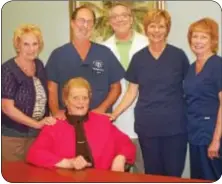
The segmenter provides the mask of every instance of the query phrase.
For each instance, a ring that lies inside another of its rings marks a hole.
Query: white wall
[[[69,41],[69,14],[68,1],[10,1],[5,4],[2,9],[2,62],[4,62],[10,58],[15,54],[12,42],[13,34],[16,27],[22,24],[27,23],[33,23],[39,25],[42,31],[45,44],[44,48],[41,54],[40,53],[40,58],[45,62],[46,62],[52,50],[57,47]]]
[[[34,2],[30,1],[13,1],[6,3],[2,9],[2,63],[14,55],[14,50],[12,44],[13,30],[19,25],[25,23],[34,23],[39,25],[43,33],[45,44],[44,49],[40,55],[40,58],[45,62],[47,61],[48,57],[52,50],[58,46],[63,44],[69,40],[69,32],[68,5],[68,1],[38,1]],[[216,20],[219,24],[220,30],[220,34],[221,32],[221,10],[218,4],[212,1],[167,1],[166,7],[172,17],[172,26],[171,31],[169,37],[169,42],[178,46],[184,49],[192,63],[194,58],[187,41],[187,31],[190,24],[195,21],[203,17],[208,16]],[[186,167],[183,176],[185,177],[189,177],[189,164],[188,162],[189,158],[187,157],[186,163]],[[219,51],[221,56],[221,34],[220,36],[220,47]]]
[[[183,48],[186,53],[191,61],[192,63],[194,59],[194,57],[189,47],[187,39],[187,32],[190,24],[204,17],[209,17],[214,19],[219,25],[219,30],[220,36],[219,34],[220,39],[219,44],[219,55],[221,55],[221,21],[222,23],[221,16],[221,9],[219,5],[215,2],[210,0],[208,1],[167,1],[166,7],[170,14],[172,18],[172,22],[171,31],[169,35],[169,42],[178,46],[179,47]]]
[[[68,41],[69,41],[69,37],[68,0],[64,1],[12,1],[8,2],[3,6],[2,11],[2,62],[4,62],[15,54],[14,49],[12,45],[12,41],[13,33],[14,29],[21,24],[26,23],[34,23],[39,25],[43,33],[45,43],[45,47],[39,57],[45,62],[47,61],[48,57],[52,50],[58,46],[63,44]],[[215,19],[219,23],[221,32],[221,10],[219,6],[216,2],[210,1],[167,1],[166,6],[172,17],[172,26],[171,31],[169,35],[169,42],[183,48],[192,62],[194,59],[192,52],[190,50],[187,40],[187,31],[190,24],[195,21],[203,17],[208,16]],[[221,56],[221,36],[220,39],[220,53]]]

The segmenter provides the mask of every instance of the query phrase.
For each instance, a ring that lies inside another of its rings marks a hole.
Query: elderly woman
[[[221,137],[222,131],[222,58],[217,55],[218,47],[219,33],[218,24],[213,20],[209,18],[204,18],[191,24],[188,33],[188,39],[191,49],[196,56],[196,60],[191,66],[184,82],[184,86],[186,97],[186,101],[188,105],[187,118],[188,116],[188,134],[190,150],[190,155],[191,177],[212,180],[218,180],[222,174],[222,162],[221,158],[222,150],[222,141]]]
[[[50,117],[44,117],[48,113],[46,106],[47,102],[46,81],[44,68],[42,62],[37,57],[43,47],[43,41],[40,29],[34,25],[28,24],[17,28],[14,34],[14,40],[13,38],[14,45],[17,55],[5,62],[2,66],[2,121],[2,158],[8,160],[21,160],[25,159],[25,153],[33,139],[37,134],[39,129],[46,124],[52,124],[56,121]]]
[[[174,176],[181,176],[184,168],[187,145],[187,138],[183,91],[182,83],[189,67],[189,63],[184,51],[166,42],[169,33],[171,24],[171,18],[167,11],[163,10],[150,10],[144,18],[144,28],[150,44],[138,52],[134,55],[126,74],[126,78],[129,82],[127,91],[120,104],[116,108],[111,116],[114,120],[117,117],[126,109],[131,105],[139,92],[138,101],[135,108],[135,130],[138,135],[144,161],[145,169],[145,173],[150,174],[154,174]]]
[[[100,169],[110,169],[114,171],[124,171],[125,165],[127,164],[133,164],[135,159],[135,147],[127,135],[126,135],[120,131],[112,124],[107,116],[99,114],[93,112],[89,112],[89,106],[92,94],[90,84],[84,79],[80,77],[71,79],[67,82],[63,89],[63,100],[66,107],[66,120],[57,120],[57,123],[53,126],[48,126],[44,127],[37,139],[30,148],[27,157],[27,161],[35,165],[50,168],[56,167],[61,168],[66,168],[80,170],[89,167]]]

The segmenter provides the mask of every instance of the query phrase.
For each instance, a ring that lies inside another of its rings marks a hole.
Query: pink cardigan
[[[85,131],[89,146],[91,150],[94,161],[95,168],[100,169],[110,169],[113,160],[116,155],[120,154],[125,156],[127,160],[127,163],[132,164],[134,163],[135,159],[136,150],[134,145],[127,135],[126,135],[116,128],[110,121],[107,116],[94,113],[90,111],[88,121],[84,123]],[[65,158],[71,158],[75,157],[75,131],[72,125],[68,124],[68,121],[57,120],[56,124],[52,126],[45,126],[42,130],[37,138],[31,146],[28,152],[27,157],[27,162],[34,164],[34,165],[49,168],[55,167],[55,164]]]

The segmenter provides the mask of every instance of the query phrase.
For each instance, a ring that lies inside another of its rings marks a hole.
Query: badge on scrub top
[[[103,73],[104,71],[104,62],[100,60],[95,60],[94,62],[93,60],[92,67],[93,74],[99,75]]]

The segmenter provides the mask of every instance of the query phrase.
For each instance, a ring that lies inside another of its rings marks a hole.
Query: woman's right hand
[[[115,114],[111,113],[106,113],[105,115],[109,117],[110,121],[114,121],[118,118],[117,117]]]
[[[63,159],[56,164],[54,165],[57,167],[62,168],[73,169],[80,170],[85,168],[88,167],[92,166],[92,164],[87,162],[84,158],[84,157],[80,155],[74,158],[69,158],[71,159],[65,158]]]
[[[83,169],[87,167],[91,167],[92,165],[92,164],[86,161],[82,155],[80,155],[74,158],[69,160],[74,169],[79,170]]]

